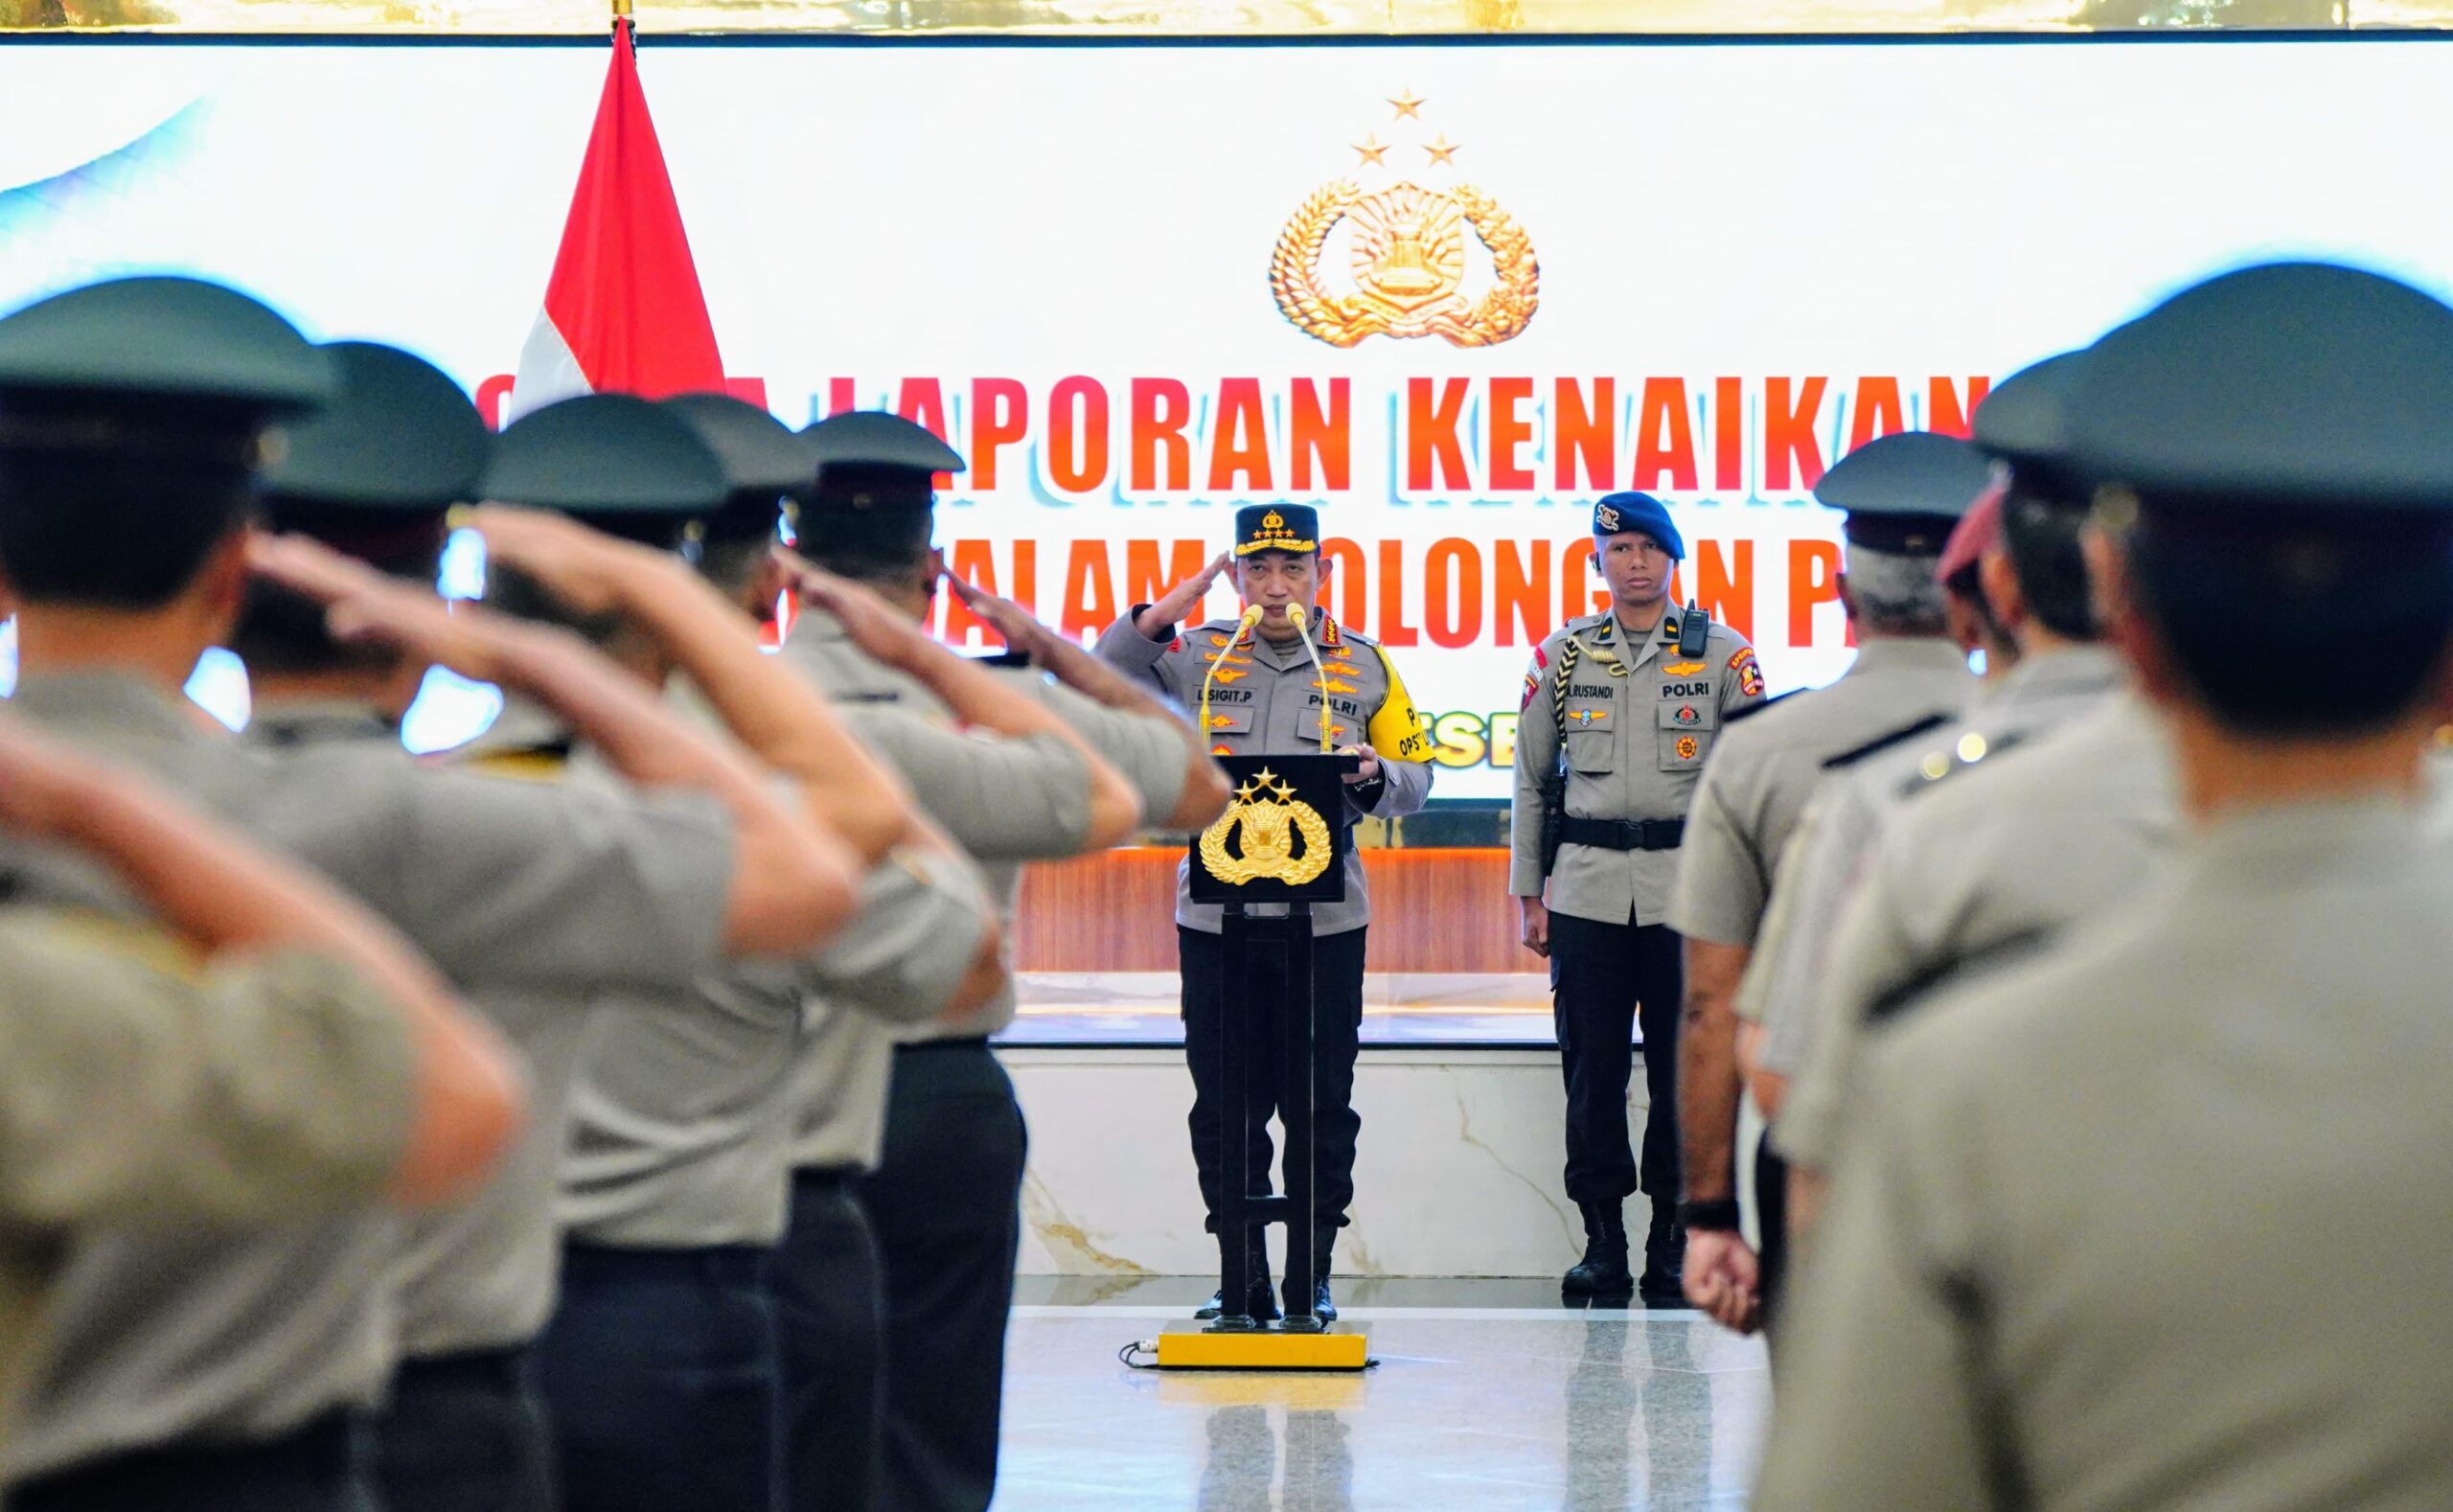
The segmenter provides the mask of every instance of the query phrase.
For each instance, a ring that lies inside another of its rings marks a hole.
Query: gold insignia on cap
[[[1596,509],[1595,522],[1601,534],[1615,534],[1619,531],[1621,518],[1616,506],[1602,505]]]

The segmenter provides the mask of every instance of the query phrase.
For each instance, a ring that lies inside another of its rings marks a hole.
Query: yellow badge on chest
[[[1682,661],[1665,664],[1662,670],[1663,676],[1671,677],[1684,677],[1693,676],[1706,670],[1708,663],[1700,661]]]

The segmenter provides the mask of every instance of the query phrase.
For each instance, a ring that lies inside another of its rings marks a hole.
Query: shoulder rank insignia
[[[1724,727],[1751,718],[1796,695],[1800,690],[1792,690],[1792,692],[1741,706],[1723,715],[1722,722]]]
[[[1949,716],[1934,713],[1824,759],[1821,764],[1822,769],[1834,770],[1845,768],[1880,752],[1950,722]],[[1760,707],[1767,707],[1779,699],[1772,699]]]
[[[1898,1019],[1929,1000],[1935,993],[1963,981],[1971,981],[2010,967],[2032,955],[2046,943],[2048,931],[2038,928],[2022,931],[1956,958],[1933,964],[1909,980],[1891,989],[1867,1006],[1868,1023],[1883,1023]]]
[[[1919,763],[1915,773],[1900,786],[1899,795],[1903,800],[1931,790],[1950,778],[2019,745],[2026,737],[2018,731],[1990,736],[1971,729],[1961,734],[1950,746],[1929,751]]]

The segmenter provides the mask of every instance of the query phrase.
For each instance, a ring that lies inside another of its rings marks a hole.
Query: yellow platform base
[[[1157,1364],[1159,1369],[1244,1371],[1362,1371],[1369,1363],[1367,1336],[1361,1332],[1295,1333],[1269,1331],[1221,1333],[1188,1329],[1160,1333],[1157,1346]]]

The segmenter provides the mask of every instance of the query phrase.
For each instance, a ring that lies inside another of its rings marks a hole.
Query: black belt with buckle
[[[1570,816],[1562,817],[1560,833],[1561,842],[1619,851],[1665,851],[1680,848],[1685,827],[1685,819],[1608,820]]]

